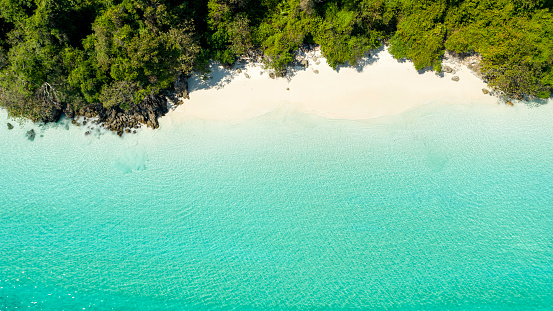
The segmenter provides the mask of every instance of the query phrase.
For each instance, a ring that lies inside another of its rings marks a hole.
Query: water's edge
[[[434,106],[414,110],[400,115],[364,121],[332,120],[282,111],[241,123],[190,120],[177,124],[163,121],[159,130],[146,129],[123,138],[101,131],[85,136],[85,129],[58,124],[40,128],[28,123],[7,131],[4,111],[0,113],[0,242],[0,305],[1,309],[76,310],[214,309],[267,310],[329,310],[375,308],[398,310],[499,310],[546,309],[553,305],[553,184],[553,107],[547,106],[536,108],[471,105]],[[32,143],[24,134],[33,127],[38,135]]]

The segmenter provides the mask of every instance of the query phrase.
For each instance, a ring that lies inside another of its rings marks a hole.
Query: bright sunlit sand
[[[363,59],[354,67],[343,66],[334,71],[320,55],[318,51],[308,52],[309,65],[307,69],[297,67],[287,77],[273,79],[269,78],[269,70],[265,70],[261,64],[247,64],[228,70],[215,63],[210,66],[211,72],[203,76],[199,74],[193,75],[189,81],[190,98],[165,117],[170,122],[186,119],[221,120],[243,120],[257,117],[276,110],[310,113],[320,116],[337,119],[366,119],[396,114],[431,103],[449,104],[466,103],[493,104],[499,102],[496,97],[483,94],[482,89],[486,88],[486,84],[465,66],[449,64],[456,69],[455,73],[438,74],[432,71],[418,72],[410,61],[397,61],[387,50],[383,49],[371,56]],[[460,77],[458,82],[452,80],[453,75]]]

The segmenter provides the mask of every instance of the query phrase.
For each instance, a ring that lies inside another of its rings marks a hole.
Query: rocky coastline
[[[114,132],[121,136],[125,134],[136,133],[136,129],[146,126],[155,129],[159,127],[159,118],[168,113],[170,104],[175,103],[179,104],[182,100],[188,98],[188,87],[186,78],[181,78],[175,84],[174,89],[164,91],[159,94],[150,95],[141,102],[129,105],[128,109],[123,109],[119,107],[104,108],[100,103],[89,104],[82,107],[74,107],[68,103],[51,100],[45,100],[40,108],[40,116],[35,121],[39,123],[57,123],[63,115],[67,118],[75,125],[95,124]],[[35,135],[34,131],[26,133],[30,141],[34,140]],[[13,125],[8,122],[8,128],[13,130]],[[78,120],[82,118],[84,119],[81,124]],[[91,132],[86,132],[85,135],[89,134]]]
[[[140,103],[132,104],[126,109],[118,107],[106,108],[100,103],[91,104],[81,107],[74,107],[69,104],[52,100],[45,101],[40,110],[40,115],[36,122],[41,123],[57,123],[63,115],[77,126],[102,127],[121,135],[135,133],[138,128],[145,126],[155,129],[159,128],[159,118],[167,114],[173,105],[179,106],[184,100],[189,98],[188,80],[189,76],[181,76],[175,83],[172,89],[148,96]],[[321,54],[319,46],[304,44],[296,51],[293,61],[289,63],[287,67],[281,70],[267,69],[270,79],[283,78],[290,78],[298,70],[305,70],[311,67],[310,64],[319,66]],[[483,79],[480,67],[481,56],[477,54],[459,54],[446,52],[443,58],[442,70],[437,74],[457,82],[459,81],[458,71],[465,67],[479,78]],[[258,65],[262,64],[265,58],[261,50],[252,50],[237,60],[235,64],[223,66],[240,74],[247,63]],[[483,88],[482,92],[487,95],[502,97],[496,91]],[[28,139],[33,140],[35,136],[34,133],[27,133]],[[315,66],[312,70],[315,75],[319,73]],[[245,77],[249,79],[249,75],[244,71]],[[510,101],[504,100],[509,105],[513,105]],[[89,135],[91,131],[86,131],[84,135]],[[8,128],[13,129],[12,125],[8,123]]]

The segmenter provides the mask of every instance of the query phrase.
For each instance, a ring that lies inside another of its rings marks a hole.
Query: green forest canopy
[[[293,60],[292,52],[305,43],[319,44],[330,65],[334,67],[345,62],[354,63],[369,50],[377,48],[384,42],[389,43],[389,51],[397,58],[411,59],[417,69],[430,67],[437,71],[441,71],[441,59],[446,49],[457,53],[476,52],[483,56],[482,74],[491,87],[515,98],[529,97],[550,98],[553,85],[553,0],[279,0],[212,0],[206,1],[140,0],[0,0],[0,105],[7,108],[11,115],[37,118],[45,89],[52,90],[52,96],[77,108],[100,102],[106,107],[127,108],[147,96],[171,87],[177,77],[203,67],[211,59],[230,64],[251,49],[261,49],[266,57],[267,65],[275,69],[282,69]]]

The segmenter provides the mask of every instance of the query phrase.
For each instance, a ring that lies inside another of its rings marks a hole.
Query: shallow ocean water
[[[0,310],[343,310],[366,309],[409,310],[549,310],[553,302],[553,105],[531,108],[469,105],[432,105],[398,115],[363,121],[334,120],[282,111],[240,123],[189,120],[179,125],[163,119],[160,131],[145,130],[122,138],[107,132],[84,136],[85,129],[61,124],[39,127],[26,123],[8,131],[5,111],[0,116]],[[24,138],[29,128],[38,131],[33,143]]]

